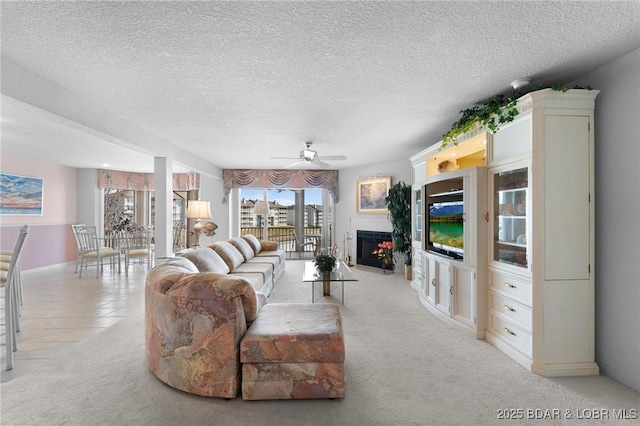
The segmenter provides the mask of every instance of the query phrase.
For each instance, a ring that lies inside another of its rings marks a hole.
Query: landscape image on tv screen
[[[429,244],[435,249],[455,257],[463,256],[464,242],[463,201],[456,201],[454,202],[446,202],[434,203],[429,206]]]

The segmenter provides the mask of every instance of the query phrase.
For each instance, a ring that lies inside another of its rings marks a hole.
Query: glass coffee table
[[[337,271],[330,272],[329,279],[324,281],[322,273],[318,272],[312,260],[304,264],[303,281],[305,283],[311,283],[312,291],[312,303],[315,303],[316,287],[316,283],[323,284],[319,286],[322,290],[322,297],[332,295],[332,291],[336,290],[339,284],[341,291],[341,297],[340,301],[344,306],[344,283],[350,281],[358,281],[353,274],[349,267],[342,261],[338,262],[338,266]]]

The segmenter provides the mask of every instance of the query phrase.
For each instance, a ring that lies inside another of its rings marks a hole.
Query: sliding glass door
[[[264,240],[278,241],[282,248],[290,252],[302,251],[312,253],[317,249],[329,245],[329,232],[333,210],[327,201],[326,190],[322,189],[240,189],[240,225],[241,235],[249,233],[253,234]],[[316,246],[300,244],[309,241],[314,241]]]

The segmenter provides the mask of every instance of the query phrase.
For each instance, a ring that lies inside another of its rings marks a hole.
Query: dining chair
[[[147,228],[134,231],[124,231],[121,233],[122,251],[124,255],[125,270],[125,274],[128,275],[129,265],[137,260],[141,263],[146,263],[149,270],[153,267],[154,247],[152,243],[152,237],[151,233]]]
[[[96,226],[87,226],[77,232],[81,246],[81,257],[79,275],[81,279],[83,269],[87,269],[90,262],[96,264],[96,279],[103,272],[104,260],[109,258],[111,269],[117,260],[118,272],[120,272],[121,253],[119,249],[112,247],[106,247],[102,239],[98,237]]]
[[[19,301],[18,311],[21,315],[21,307],[23,304],[23,296],[22,289],[21,276],[20,259],[18,258],[16,262],[15,270],[16,272],[16,280],[15,284],[16,294]],[[8,251],[4,250],[0,252],[0,270],[7,272],[13,255],[13,251]]]
[[[21,278],[20,269],[21,271],[19,257],[14,268],[14,280],[13,287],[14,295],[18,300],[17,306],[18,320],[21,315],[22,308],[23,302]],[[0,251],[0,273],[3,277],[7,275],[13,255],[13,251]],[[17,320],[15,324],[17,331],[20,331],[20,324]]]
[[[306,251],[305,247],[311,247],[313,252],[315,253],[316,247],[316,242],[314,241],[308,240],[310,241],[304,241],[299,238],[296,233],[295,230],[291,229],[290,231],[295,241],[295,245],[294,249],[298,254],[299,258],[301,258],[301,254]],[[292,251],[289,255],[291,256]]]
[[[76,251],[77,249],[76,258],[75,272],[77,273],[78,271],[78,267],[80,263],[81,259],[81,249],[82,249],[78,234],[79,231],[85,228],[86,224],[71,224],[71,226],[76,245]]]
[[[13,359],[13,354],[17,349],[17,331],[19,331],[19,314],[18,310],[19,300],[18,294],[16,288],[16,281],[19,274],[17,267],[20,255],[28,230],[28,226],[24,225],[21,229],[12,252],[10,261],[6,271],[2,270],[0,274],[0,285],[5,288],[5,324],[6,356],[6,370],[12,370],[14,362]]]

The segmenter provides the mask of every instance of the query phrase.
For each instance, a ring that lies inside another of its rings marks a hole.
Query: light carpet
[[[442,322],[428,313],[418,301],[418,295],[400,273],[383,275],[379,268],[353,268],[359,282],[346,283],[346,301],[341,308],[345,331],[347,378],[346,398],[334,400],[243,401],[240,397],[230,400],[201,397],[174,390],[159,381],[147,370],[144,347],[144,319],[142,310],[114,325],[91,340],[48,351],[49,362],[1,386],[1,424],[6,425],[328,425],[482,425],[505,424],[576,424],[576,417],[590,415],[595,410],[640,410],[640,394],[604,376],[548,379],[529,372],[492,346]],[[311,302],[311,288],[301,282],[303,261],[288,261],[285,273],[268,302]],[[619,421],[611,419],[578,419],[579,424],[638,424],[638,420]],[[560,419],[534,420],[535,410],[559,410]],[[504,409],[512,409],[519,420],[503,420],[498,417]],[[325,297],[319,303],[336,303]]]

